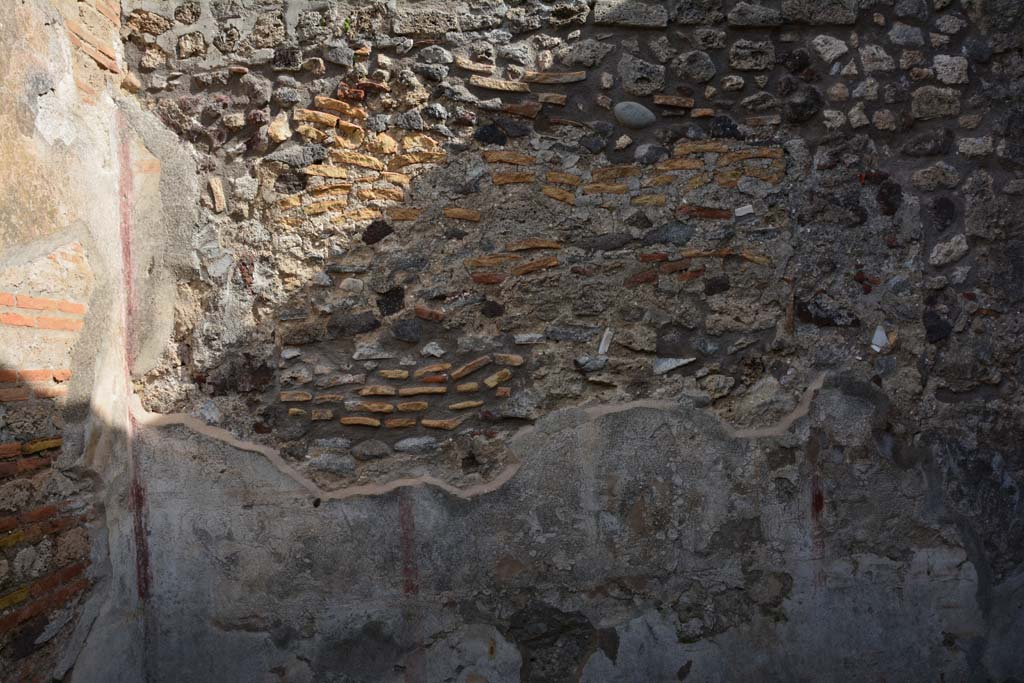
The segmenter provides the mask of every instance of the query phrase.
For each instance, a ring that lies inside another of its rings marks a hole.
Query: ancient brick
[[[725,153],[729,151],[729,147],[728,143],[719,141],[689,141],[678,143],[673,149],[674,156],[680,156],[697,153],[705,153],[710,152],[721,153]]]
[[[46,310],[50,311],[57,310],[57,301],[43,298],[37,298],[19,294],[16,298],[17,307],[30,310]]]
[[[475,359],[451,372],[451,376],[452,380],[458,380],[463,378],[492,362],[492,358],[489,354]]]
[[[443,210],[443,213],[447,218],[472,222],[479,222],[481,219],[481,215],[479,211],[471,209],[456,207],[448,207]]]
[[[513,374],[508,368],[504,368],[484,379],[483,383],[489,388],[493,388],[505,382],[511,378]]]
[[[361,396],[393,396],[398,393],[395,387],[383,385],[369,385],[359,389],[357,393]]]
[[[386,211],[388,218],[396,222],[415,221],[423,213],[423,209],[404,207],[389,207]]]
[[[660,171],[689,170],[696,170],[703,169],[704,163],[703,159],[683,158],[672,158],[656,163],[655,168]]]
[[[554,186],[549,185],[542,188],[542,193],[546,196],[571,205],[575,205],[575,196],[570,192]]]
[[[412,401],[408,402],[401,402],[396,405],[399,412],[418,412],[426,410],[429,408],[429,404],[425,401]]]
[[[634,288],[644,284],[652,284],[657,282],[658,277],[658,273],[656,269],[647,269],[639,272],[631,276],[624,281],[624,286],[628,288]]]
[[[374,157],[348,150],[338,149],[332,149],[329,154],[332,160],[338,163],[347,164],[359,167],[368,168],[372,170],[381,171],[385,170],[384,164]]]
[[[526,71],[521,79],[528,83],[553,84],[564,84],[573,83],[585,80],[587,76],[587,71],[559,72],[544,72]]]
[[[448,405],[448,409],[458,411],[475,408],[482,406],[485,402],[478,400],[471,400],[469,401],[465,401],[453,403]]]
[[[425,418],[420,421],[421,426],[429,429],[454,430],[461,424],[462,420],[456,418],[444,420],[436,419],[427,419]]]
[[[506,251],[521,251],[539,249],[561,249],[561,244],[555,240],[540,238],[529,238],[506,245]]]
[[[470,382],[456,385],[456,391],[459,393],[473,393],[479,390],[479,384],[475,382]]]
[[[340,424],[348,426],[363,426],[377,428],[381,426],[381,422],[379,419],[365,416],[344,416],[339,419]]]
[[[484,272],[475,272],[471,274],[471,278],[475,283],[485,285],[497,285],[502,283],[508,276],[502,273]]]
[[[660,194],[650,194],[648,195],[642,195],[631,198],[631,205],[636,206],[641,206],[658,207],[665,206],[667,202],[667,196]]]
[[[389,418],[384,421],[385,428],[392,429],[415,427],[417,422],[415,418]]]
[[[313,110],[305,109],[296,109],[293,113],[293,120],[300,122],[304,122],[313,123],[331,128],[334,128],[340,120],[337,116]]]
[[[641,170],[639,167],[630,165],[619,165],[615,166],[611,166],[594,169],[592,172],[592,181],[602,183],[629,177],[635,177],[641,175]]]
[[[316,164],[305,167],[300,172],[304,174],[329,178],[344,179],[348,179],[348,170],[341,167]]]
[[[36,324],[41,329],[69,331],[79,332],[83,326],[83,321],[79,319],[56,318],[44,317],[36,318]]]
[[[409,396],[447,394],[447,387],[443,386],[412,386],[410,387],[403,387],[399,389],[399,396],[404,397]]]
[[[6,325],[26,327],[37,327],[37,319],[33,317],[29,317],[14,313],[8,313],[0,312],[0,325]]]
[[[437,163],[446,158],[447,154],[443,152],[436,152],[420,151],[400,155],[395,157],[389,161],[388,168],[392,171],[414,164]]]
[[[513,165],[531,165],[537,163],[537,158],[524,154],[508,150],[494,150],[482,152],[483,159],[489,163],[503,163]]]
[[[312,400],[312,396],[309,392],[295,391],[288,391],[284,392],[281,392],[278,399],[283,402],[304,402]]]
[[[676,96],[655,94],[653,97],[654,104],[668,107],[688,109],[693,108],[695,103],[693,98]]]
[[[545,178],[548,183],[562,184],[569,185],[574,187],[579,186],[582,180],[580,176],[563,172],[553,171],[546,172]]]
[[[582,186],[583,194],[624,194],[628,191],[628,187],[624,184],[604,183],[593,183]]]
[[[477,75],[472,75],[469,80],[470,85],[484,89],[508,92],[513,92],[526,93],[531,91],[528,83],[520,81],[511,81]]]
[[[559,266],[559,260],[555,257],[543,257],[522,264],[511,269],[511,275],[520,276],[542,270],[553,268]]]
[[[383,379],[398,380],[403,380],[409,378],[409,371],[402,369],[382,369],[377,372]]]
[[[492,74],[495,68],[492,64],[474,62],[462,56],[456,56],[454,62],[457,67],[472,72],[480,74]]]
[[[392,404],[380,402],[360,402],[351,407],[352,411],[361,412],[382,413],[386,414],[394,412],[395,408]]]
[[[499,365],[515,367],[521,366],[525,362],[523,357],[517,354],[495,353],[493,356],[494,362]]]

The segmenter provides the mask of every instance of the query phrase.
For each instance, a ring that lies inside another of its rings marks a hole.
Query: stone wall
[[[117,419],[93,402],[78,417],[111,426],[120,444],[95,471],[125,473],[98,501],[129,497],[101,526],[116,551],[100,552],[112,590],[73,672],[82,680],[588,681],[884,678],[1014,680],[1024,669],[1013,634],[1020,630],[1024,548],[1021,364],[1024,246],[1019,215],[1024,191],[1023,4],[1010,0],[456,0],[189,0],[123,0],[119,15],[101,2],[59,3],[80,105],[105,107],[117,173],[116,268],[91,266],[94,277],[121,284],[112,344],[121,363]],[[29,371],[82,373],[72,360],[10,367],[10,392],[38,392]],[[15,286],[0,320],[42,320],[17,308],[20,295],[92,303]],[[111,666],[107,652],[130,651],[134,669]],[[136,630],[117,638],[114,625],[129,612]]]

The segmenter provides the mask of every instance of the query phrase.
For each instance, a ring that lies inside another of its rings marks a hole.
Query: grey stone
[[[770,69],[775,65],[775,52],[773,44],[769,41],[755,41],[740,39],[735,42],[730,49],[729,56],[729,63],[732,68],[742,71],[758,71]]]
[[[687,25],[710,25],[718,23],[725,19],[725,15],[722,10],[723,0],[670,0],[673,7],[672,12],[672,18],[675,23]]]
[[[611,25],[628,27],[651,28],[663,28],[667,26],[668,20],[668,13],[663,3],[646,0],[596,0],[594,8],[594,22],[599,25]]]
[[[697,358],[662,358],[660,357],[655,359],[653,366],[653,373],[656,375],[663,375],[668,373],[675,369],[679,368],[694,362]]]
[[[391,455],[391,448],[385,443],[381,441],[373,439],[369,439],[356,444],[352,449],[351,453],[354,458],[361,461],[377,460]]]
[[[670,150],[660,145],[649,143],[642,143],[635,148],[634,153],[634,161],[639,164],[644,165],[649,165],[657,163],[666,159],[670,156]]]
[[[437,450],[439,446],[439,442],[434,437],[409,437],[400,440],[394,444],[394,450],[397,452],[421,455],[433,452]]]
[[[625,127],[633,129],[642,129],[652,125],[658,117],[649,109],[640,103],[629,101],[617,103],[613,110],[613,114],[618,122]]]
[[[966,58],[961,56],[943,55],[936,55],[934,58],[934,66],[936,78],[940,81],[947,84],[963,84],[969,82],[968,71],[968,63]]]
[[[588,374],[601,371],[607,366],[608,360],[607,356],[593,356],[585,355],[574,358],[574,365],[577,370],[584,374]]]
[[[716,76],[717,70],[710,56],[706,52],[694,50],[680,54],[670,65],[677,77],[698,83],[705,83]]]
[[[308,467],[314,470],[325,472],[339,476],[349,476],[355,474],[356,468],[356,463],[353,457],[347,454],[335,452],[326,452],[310,460]]]
[[[858,11],[858,0],[782,0],[782,12],[784,20],[814,25],[850,25],[856,22]]]
[[[862,65],[865,73],[884,72],[894,71],[896,65],[894,59],[879,45],[870,44],[860,48],[860,56]]]
[[[850,50],[845,42],[837,38],[823,34],[815,37],[812,41],[812,46],[821,59],[827,63],[830,64],[840,57],[847,53]]]
[[[567,66],[592,68],[596,66],[615,48],[607,42],[598,41],[591,38],[587,38],[578,42],[563,46],[558,49],[557,54],[560,61]]]
[[[324,60],[329,63],[348,68],[353,67],[354,52],[345,41],[336,41],[324,43],[322,50],[322,55]]]
[[[682,246],[688,244],[692,237],[694,232],[694,227],[689,224],[682,223],[678,221],[673,221],[649,231],[642,238],[643,243],[648,245],[659,244],[671,244],[677,246]]]
[[[649,95],[663,90],[665,82],[665,67],[642,60],[625,53],[621,58],[618,65],[618,74],[624,90],[631,95],[638,96]]]
[[[890,41],[895,45],[907,47],[919,47],[925,44],[923,33],[920,28],[910,26],[901,22],[895,22],[888,34]]]
[[[782,15],[778,10],[763,5],[755,4],[741,0],[727,15],[728,22],[731,26],[742,27],[770,27],[782,25]]]
[[[959,115],[961,107],[960,94],[955,90],[948,88],[942,88],[934,86],[924,86],[913,91],[911,108],[914,118],[925,120]]]
[[[969,251],[969,247],[965,235],[959,234],[947,241],[939,243],[932,250],[929,257],[929,264],[936,267],[948,265],[956,262],[963,258]]]

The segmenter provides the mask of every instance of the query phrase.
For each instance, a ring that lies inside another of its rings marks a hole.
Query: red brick
[[[16,313],[0,313],[0,324],[7,325],[27,327],[36,327],[37,323],[36,318],[23,316]]]
[[[42,329],[47,329],[71,331],[80,331],[83,325],[83,321],[73,319],[40,317],[38,320],[38,327]]]
[[[69,389],[65,386],[61,385],[32,384],[31,387],[33,393],[36,398],[42,398],[49,399],[63,397],[67,395]]]
[[[32,455],[43,451],[56,449],[61,447],[63,442],[62,437],[58,436],[52,436],[32,440],[21,444],[21,451],[23,455]]]
[[[441,321],[445,318],[445,314],[443,310],[433,309],[421,304],[417,304],[414,308],[415,315],[422,319],[432,321]]]
[[[59,311],[71,314],[84,314],[87,309],[86,305],[84,304],[68,301],[57,301],[57,307]]]
[[[19,375],[17,371],[13,370],[8,370],[0,369],[0,383],[17,383]]]
[[[41,469],[50,466],[52,458],[44,456],[25,458],[14,463],[17,467],[16,473],[23,474]]]
[[[0,533],[5,533],[13,529],[17,526],[18,522],[17,517],[13,516],[8,516],[0,517]]]
[[[72,374],[71,369],[54,369],[53,372],[53,379],[58,382],[63,382],[67,381],[71,378]]]
[[[660,262],[669,260],[669,254],[662,252],[658,252],[656,253],[641,253],[638,257],[641,262]]]
[[[11,442],[0,444],[0,458],[10,458],[20,455],[22,446],[20,442],[14,441],[16,442]]]
[[[659,268],[660,272],[667,274],[685,270],[689,267],[691,262],[688,260],[682,260],[664,263]]]
[[[493,285],[501,284],[507,277],[505,274],[488,272],[477,272],[470,274],[473,281],[478,284]]]
[[[685,204],[678,207],[677,213],[684,215],[710,219],[730,219],[733,215],[732,211],[727,209],[720,209],[709,207],[697,206]]]
[[[87,588],[89,584],[87,579],[83,578],[67,585],[39,600],[32,602],[18,610],[10,613],[0,619],[0,634],[7,633],[20,624],[39,615],[64,604],[72,597]]]
[[[702,276],[705,272],[703,268],[702,269],[694,271],[683,272],[678,274],[677,279],[680,281],[689,281],[697,279]]]
[[[0,292],[0,306],[9,306],[13,307],[15,304],[15,298],[13,294],[4,292]]]
[[[20,308],[32,310],[57,310],[57,301],[50,299],[33,297],[19,294],[16,298],[16,305]]]
[[[53,516],[59,512],[59,507],[55,505],[48,505],[24,512],[19,515],[19,519],[24,523],[34,523],[43,521]]]
[[[17,372],[21,380],[27,382],[47,382],[52,380],[54,371],[41,369],[39,370],[21,370]]]
[[[30,396],[28,387],[21,386],[23,387],[5,388],[0,388],[0,403],[7,402],[11,402],[28,400]]]
[[[635,274],[626,279],[624,286],[628,288],[634,288],[643,284],[651,284],[657,282],[658,274],[655,269],[649,269]]]

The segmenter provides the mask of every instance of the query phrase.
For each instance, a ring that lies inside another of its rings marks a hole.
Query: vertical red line
[[[124,369],[125,392],[129,394],[132,390],[131,370],[134,354],[132,337],[134,307],[133,268],[131,242],[133,219],[134,189],[131,160],[131,149],[123,116],[119,110],[116,117],[119,139],[118,161],[119,165],[119,205],[122,266]],[[131,482],[130,489],[130,502],[133,518],[133,531],[135,539],[135,553],[137,592],[140,600],[146,600],[150,594],[151,581],[145,505],[146,492],[139,473],[139,469],[133,446],[135,424],[126,395],[126,445]]]
[[[415,522],[414,507],[407,493],[401,492],[399,496],[399,521],[402,558],[403,592],[411,603],[407,612],[410,629],[415,640],[415,649],[408,657],[404,676],[406,683],[423,683],[426,679],[424,655],[421,643],[421,626],[419,614],[419,607],[416,603],[416,597],[419,593],[419,574],[415,543]]]

